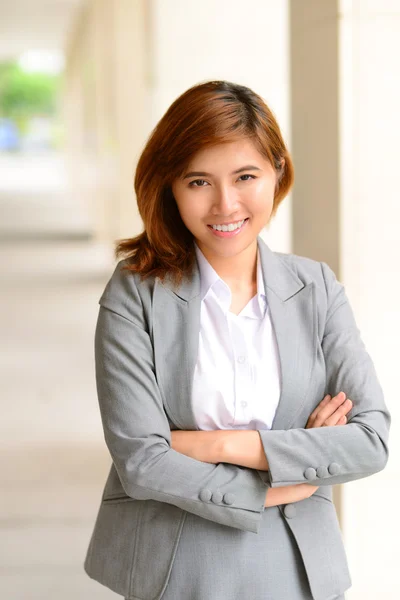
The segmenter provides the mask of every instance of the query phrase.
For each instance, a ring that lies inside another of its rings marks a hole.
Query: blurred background
[[[344,283],[365,342],[378,372],[393,419],[390,460],[385,470],[372,477],[335,487],[335,500],[354,585],[346,594],[347,600],[397,600],[400,596],[397,567],[399,469],[398,386],[396,359],[400,329],[398,158],[400,87],[398,60],[400,49],[400,2],[389,0],[150,0],[0,0],[0,249],[1,405],[3,416],[0,423],[1,467],[0,597],[5,600],[111,599],[119,596],[85,576],[83,562],[111,460],[105,446],[95,390],[93,340],[99,298],[114,267],[114,240],[138,234],[142,229],[133,191],[134,166],[151,129],[176,97],[193,84],[210,79],[226,79],[247,85],[263,96],[276,115],[295,161],[296,184],[263,237],[274,250],[299,254],[326,261]]]

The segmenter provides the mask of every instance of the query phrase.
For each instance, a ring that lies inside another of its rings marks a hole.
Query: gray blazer
[[[120,271],[126,260],[118,263],[99,301],[100,306],[95,336],[96,384],[105,440],[113,461],[105,486],[84,565],[85,571],[90,577],[131,600],[159,600],[165,590],[187,514],[191,513],[214,523],[217,532],[223,526],[257,534],[261,520],[268,517],[264,504],[268,488],[307,482],[320,487],[311,498],[280,507],[281,519],[285,519],[301,552],[314,600],[328,600],[352,585],[339,526],[332,498],[332,486],[369,476],[383,469],[388,461],[388,439],[391,420],[373,364],[362,341],[342,285],[327,265],[304,257],[274,252],[258,237],[263,276],[272,321],[278,344],[282,373],[281,397],[271,430],[259,430],[270,469],[264,472],[225,463],[214,464],[199,462],[170,448],[170,429],[198,430],[191,403],[191,386],[197,354],[200,312],[200,282],[197,261],[193,273],[176,289],[168,278],[163,284],[156,277],[141,281],[138,275]],[[342,390],[353,400],[353,407],[345,426],[305,429],[308,417],[327,392],[334,395]]]

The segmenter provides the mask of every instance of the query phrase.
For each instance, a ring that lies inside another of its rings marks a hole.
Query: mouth
[[[216,226],[208,225],[207,226],[211,233],[218,237],[223,238],[233,237],[239,234],[246,226],[250,218],[246,218],[242,221],[238,221],[225,225],[220,225],[221,229],[215,229]],[[242,223],[238,228],[237,223]],[[235,227],[228,229],[228,227],[232,227],[233,226]]]

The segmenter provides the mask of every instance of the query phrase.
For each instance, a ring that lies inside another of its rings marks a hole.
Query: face
[[[242,139],[237,141],[204,149],[195,155],[182,177],[175,180],[171,186],[182,220],[193,235],[197,244],[207,258],[218,257],[232,257],[243,252],[251,246],[257,248],[257,236],[269,221],[272,212],[276,178],[276,173],[268,160],[261,155],[250,139]],[[227,225],[228,231],[214,231],[211,225]],[[236,230],[236,226],[244,220],[243,224]]]

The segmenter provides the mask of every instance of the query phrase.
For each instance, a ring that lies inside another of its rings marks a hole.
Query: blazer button
[[[317,477],[322,478],[328,477],[329,475],[329,473],[327,467],[323,466],[321,466],[317,468]]]
[[[330,474],[333,475],[337,475],[340,471],[341,469],[339,464],[334,462],[330,464],[328,468]]]
[[[317,472],[316,471],[314,468],[310,467],[306,469],[306,470],[304,473],[305,478],[308,480],[314,480],[316,477]]]
[[[212,502],[218,504],[222,502],[223,495],[220,491],[216,490],[212,495]]]
[[[208,488],[203,488],[200,492],[199,496],[202,501],[207,502],[211,500],[212,494],[211,490],[207,489]]]
[[[296,514],[296,508],[293,504],[289,504],[284,507],[284,513],[287,518],[293,518]]]
[[[225,493],[223,497],[223,502],[226,504],[230,505],[234,503],[235,499],[235,495],[232,493]]]

